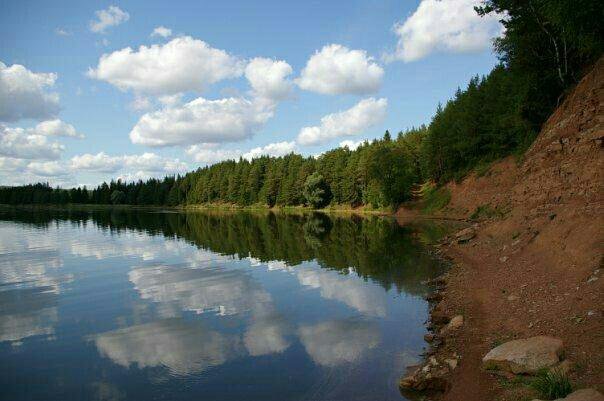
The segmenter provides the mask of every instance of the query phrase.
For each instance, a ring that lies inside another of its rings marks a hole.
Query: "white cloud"
[[[161,37],[166,38],[172,35],[172,30],[163,26],[157,26],[153,31],[150,36],[153,37],[157,37],[157,36]]]
[[[53,160],[59,159],[65,147],[57,142],[49,142],[47,136],[33,133],[33,134],[22,128],[10,128],[0,125],[0,156],[21,159],[30,159]]]
[[[151,153],[146,153],[139,155],[126,155],[122,156],[124,167],[147,172],[158,172],[173,173],[182,172],[187,169],[186,163],[182,162],[178,159],[173,159],[167,158]]]
[[[157,95],[173,94],[188,91],[202,91],[209,85],[225,79],[241,76],[245,64],[238,58],[233,56],[222,50],[213,48],[203,41],[186,36],[173,39],[167,43],[160,45],[142,46],[136,51],[128,47],[109,54],[102,55],[96,69],[89,69],[88,74],[91,78],[106,81],[122,90],[132,90],[136,92]]]
[[[133,155],[111,156],[103,152],[95,154],[83,154],[72,157],[70,163],[71,169],[75,171],[82,170],[111,173],[127,169],[136,171],[136,174],[147,176],[151,173],[177,173],[186,171],[188,167],[186,163],[182,162],[178,159],[173,159],[160,156],[153,153],[146,153],[139,155]]]
[[[192,157],[196,162],[204,164],[213,164],[221,161],[230,160],[236,160],[241,157],[248,160],[251,160],[265,155],[277,157],[284,156],[294,151],[296,145],[294,141],[289,142],[283,141],[284,142],[273,143],[263,146],[253,148],[246,152],[234,149],[213,149],[213,144],[203,144],[190,146],[185,152]]]
[[[335,138],[345,136],[353,136],[359,134],[369,128],[382,122],[386,116],[387,102],[385,98],[378,99],[372,98],[362,100],[351,108],[347,110],[332,114],[327,115],[321,118],[321,122],[320,126],[305,127],[301,130],[297,138],[298,142],[303,145],[314,145],[324,143]]]
[[[299,334],[300,340],[308,353],[315,363],[325,366],[334,367],[341,364],[348,363],[352,363],[358,360],[369,349],[374,348],[380,343],[380,334],[378,329],[373,323],[362,321],[337,321],[333,320],[313,325],[299,327]]]
[[[42,135],[51,136],[74,137],[75,138],[84,138],[83,134],[77,132],[73,125],[64,122],[58,119],[44,121],[36,125],[36,127],[28,131],[31,133]]]
[[[254,58],[248,64],[245,69],[245,75],[253,89],[253,95],[256,96],[276,101],[286,99],[291,93],[294,84],[286,78],[292,73],[292,67],[286,62],[281,60],[277,61],[265,58]]]
[[[158,99],[160,103],[164,106],[169,107],[174,107],[178,105],[182,104],[182,94],[178,93],[180,94],[168,95],[160,96]]]
[[[300,77],[296,82],[302,89],[330,95],[339,94],[366,94],[378,91],[381,85],[384,71],[364,50],[352,50],[337,44],[327,45],[310,57]]]
[[[57,161],[48,161],[46,162],[32,162],[27,165],[27,171],[33,174],[38,176],[49,177],[53,177],[70,175],[70,171],[66,167],[66,166]]]
[[[284,156],[294,151],[295,149],[295,141],[290,142],[284,141],[283,142],[273,143],[266,145],[262,147],[258,147],[254,148],[247,152],[243,154],[243,158],[249,160],[260,157],[265,155],[277,157]]]
[[[16,64],[8,67],[0,61],[0,121],[13,122],[25,118],[42,119],[52,117],[59,112],[59,96],[57,93],[47,92],[46,89],[54,86],[57,76],[55,73],[35,73],[29,70],[22,65]]]
[[[478,16],[473,7],[481,4],[481,0],[422,0],[415,12],[403,22],[395,25],[393,29],[398,38],[398,42],[395,52],[386,56],[387,60],[399,59],[408,62],[415,61],[425,57],[432,53],[439,52],[459,53],[484,51],[490,47],[492,38],[499,36],[503,31],[503,26],[497,21],[501,18],[494,14],[483,17]]]
[[[28,162],[26,160],[22,159],[7,157],[0,157],[0,171],[5,172],[19,171],[26,167]]]
[[[250,137],[269,119],[273,116],[274,107],[273,103],[241,98],[228,98],[216,100],[208,100],[200,97],[190,102],[180,106],[162,109],[142,116],[130,133],[130,137],[133,143],[154,146],[188,145],[206,142],[210,143],[233,142],[242,140]]]
[[[216,163],[227,160],[237,160],[242,154],[240,150],[220,149],[212,149],[212,146],[208,147],[207,144],[202,144],[200,145],[193,145],[187,149],[186,153],[192,157],[195,162],[208,165]]]
[[[114,363],[126,367],[135,364],[138,368],[155,367],[164,367],[169,369],[172,374],[185,375],[199,373],[214,366],[220,365],[231,359],[241,355],[244,351],[240,339],[232,334],[218,332],[205,327],[202,323],[173,318],[129,327],[100,334],[93,337],[94,342],[100,354],[111,359]]]
[[[376,285],[369,285],[360,281],[355,277],[344,275],[331,271],[320,269],[296,269],[296,274],[300,284],[320,289],[320,293],[323,298],[337,300],[343,303],[365,315],[371,316],[382,317],[386,316],[386,300],[383,290]]]
[[[89,22],[89,27],[92,32],[99,33],[105,33],[106,29],[110,27],[119,25],[129,20],[129,14],[116,6],[112,5],[107,8],[108,9],[95,11],[96,19]]]
[[[115,172],[119,170],[121,166],[121,161],[119,157],[110,156],[103,152],[100,152],[94,155],[92,154],[85,154],[74,156],[71,160],[71,168],[75,170],[85,170],[101,172]]]
[[[340,142],[339,146],[342,147],[349,147],[347,148],[351,150],[355,150],[365,141],[363,140],[355,141],[351,140],[345,140],[341,142]]]

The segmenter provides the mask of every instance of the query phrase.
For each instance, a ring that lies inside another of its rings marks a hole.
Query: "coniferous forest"
[[[543,123],[568,92],[602,54],[604,33],[602,27],[603,9],[601,2],[594,0],[569,1],[565,0],[488,0],[475,10],[480,15],[495,13],[502,15],[505,34],[493,43],[500,62],[487,76],[472,78],[466,87],[458,90],[446,104],[438,106],[430,124],[392,135],[387,131],[381,139],[364,143],[356,149],[338,148],[329,151],[316,158],[292,154],[279,158],[264,156],[249,161],[242,159],[221,162],[180,176],[126,183],[118,181],[103,183],[95,188],[60,189],[41,183],[19,187],[0,187],[0,204],[70,204],[185,205],[189,204],[224,203],[246,206],[255,205],[271,207],[305,205],[324,207],[328,205],[368,206],[376,208],[393,207],[409,199],[415,185],[431,180],[441,184],[453,179],[459,179],[477,167],[514,153],[521,154],[531,144]]]

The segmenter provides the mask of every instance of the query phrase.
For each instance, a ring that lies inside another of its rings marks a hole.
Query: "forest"
[[[500,62],[488,75],[473,77],[466,87],[458,90],[448,102],[438,106],[430,124],[399,132],[394,138],[387,130],[382,138],[364,143],[354,150],[342,147],[328,151],[315,158],[292,154],[282,157],[263,156],[249,161],[244,159],[225,161],[178,176],[134,182],[111,181],[92,188],[60,189],[41,183],[17,187],[0,187],[0,204],[97,204],[164,205],[226,204],[244,206],[309,206],[315,208],[340,205],[353,207],[392,208],[411,198],[414,188],[425,182],[440,184],[463,178],[468,173],[493,161],[512,154],[520,155],[529,147],[547,118],[568,92],[602,54],[604,33],[601,22],[604,18],[601,2],[594,0],[567,1],[563,0],[488,0],[475,10],[480,15],[495,13],[502,16],[505,34],[494,41],[494,49]]]

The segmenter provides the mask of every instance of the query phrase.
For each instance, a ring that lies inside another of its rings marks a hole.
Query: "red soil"
[[[566,348],[566,356],[572,363],[571,377],[580,387],[589,386],[604,392],[604,269],[603,262],[604,192],[603,188],[604,90],[604,57],[594,67],[550,118],[521,163],[509,158],[497,163],[482,177],[470,176],[461,183],[448,185],[452,196],[447,212],[450,216],[467,217],[480,206],[488,205],[502,214],[484,218],[478,225],[476,238],[465,244],[446,245],[442,250],[456,263],[447,275],[447,285],[443,299],[435,309],[450,316],[461,314],[466,318],[463,328],[453,336],[448,338],[438,352],[443,358],[455,352],[461,355],[459,366],[453,371],[450,390],[442,396],[442,400],[461,401],[513,400],[532,399],[525,388],[517,386],[481,368],[481,359],[494,345],[502,341],[539,335],[548,335],[562,338]]]

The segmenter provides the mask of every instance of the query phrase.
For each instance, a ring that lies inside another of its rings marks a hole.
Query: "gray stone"
[[[549,368],[557,365],[563,353],[563,343],[560,339],[544,336],[531,337],[531,338],[509,341],[491,350],[483,359],[483,366],[487,369],[508,371],[517,374],[525,373],[528,374],[534,374],[543,368]]]
[[[476,229],[472,227],[468,227],[460,231],[455,234],[455,239],[456,239],[458,243],[463,243],[468,241],[472,239],[476,236]]]

